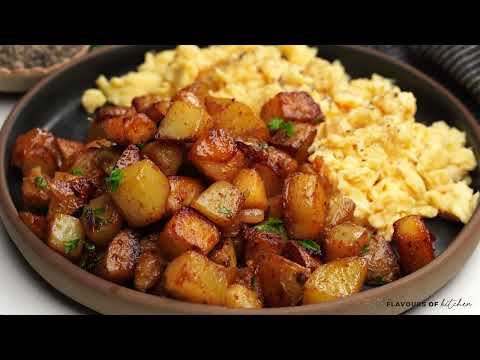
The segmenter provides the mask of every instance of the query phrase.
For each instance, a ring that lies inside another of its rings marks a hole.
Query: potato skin
[[[268,198],[274,197],[278,195],[281,195],[283,187],[283,179],[278,176],[274,171],[267,166],[262,164],[257,164],[253,166],[255,170],[261,178],[265,188]]]
[[[196,303],[212,305],[224,305],[228,284],[228,277],[225,268],[214,263],[204,256],[193,251],[189,251],[172,261],[167,267],[164,274],[165,280],[165,289],[168,294],[176,299]]]
[[[136,110],[132,107],[116,106],[114,106],[107,105],[100,108],[96,111],[95,117],[96,121],[102,122],[103,121],[112,118],[127,116],[132,116],[136,114]]]
[[[298,242],[294,241],[289,241],[285,246],[282,252],[282,256],[304,267],[309,269],[314,270],[323,264],[318,255],[313,255],[299,244]]]
[[[137,163],[122,170],[123,177],[117,190],[111,194],[115,204],[125,219],[131,227],[143,227],[158,221],[164,216],[166,209],[167,202],[170,191],[170,186],[167,178],[152,161],[146,159]]]
[[[39,238],[44,241],[47,239],[48,225],[45,216],[41,216],[28,212],[19,212],[19,217],[28,228]]]
[[[157,127],[154,121],[153,121],[144,114],[134,114],[136,115],[128,116],[113,117],[102,121],[100,125],[105,134],[106,138],[107,139],[121,145],[139,144],[143,144],[148,142],[154,138],[157,130]]]
[[[139,113],[146,113],[150,106],[156,103],[163,101],[162,97],[157,95],[153,95],[149,94],[149,95],[140,96],[133,99],[132,102],[132,107]]]
[[[279,149],[285,152],[294,158],[299,164],[306,162],[309,156],[309,149],[315,138],[317,131],[316,126],[304,123],[296,123],[294,126],[294,132],[292,136],[288,136],[284,131],[279,131],[271,138],[270,143]]]
[[[102,259],[95,270],[97,275],[106,280],[116,283],[123,284],[131,281],[134,277],[135,269],[140,253],[140,247],[137,235],[132,230],[125,230],[118,234],[109,245],[107,250]]]
[[[195,250],[205,255],[209,254],[212,249],[220,242],[220,234],[215,226],[209,221],[192,209],[187,208],[183,208],[175,214],[165,226],[157,240],[161,253],[167,260],[171,260],[190,250]]]
[[[134,278],[134,288],[142,292],[146,292],[155,286],[160,280],[167,264],[162,258],[156,241],[148,238],[140,241],[140,255],[135,269]]]
[[[141,157],[139,148],[135,145],[129,145],[123,152],[122,154],[118,160],[115,167],[118,169],[123,169],[136,163],[140,161]]]
[[[283,218],[283,197],[281,194],[268,199],[269,204],[268,215],[269,218],[276,218],[280,219]]]
[[[167,214],[170,216],[179,211],[183,207],[187,207],[191,205],[205,189],[203,185],[197,180],[192,178],[180,176],[169,176],[168,179],[170,186],[170,192],[167,203]]]
[[[209,254],[209,259],[222,266],[226,268],[228,272],[228,277],[230,285],[235,280],[237,273],[237,260],[235,248],[232,239],[226,238],[223,242],[218,244],[214,250]]]
[[[409,216],[394,222],[394,231],[393,240],[396,241],[400,258],[400,264],[402,269],[405,274],[410,274],[422,268],[427,265],[435,259],[432,237],[428,229],[422,219],[418,216]]]
[[[235,284],[230,286],[227,290],[225,297],[225,306],[229,308],[242,309],[258,309],[262,308],[262,304],[256,292],[242,285],[238,284]]]
[[[290,237],[297,240],[311,239],[315,240],[321,235],[325,225],[326,205],[327,199],[325,191],[318,177],[319,176],[297,173],[286,179],[283,191],[283,202],[285,226]]]
[[[256,225],[261,223],[265,221],[265,213],[263,210],[257,209],[246,209],[240,211],[239,218],[240,223]]]
[[[268,232],[262,232],[257,230],[253,228],[244,228],[243,235],[244,242],[245,247],[244,252],[245,261],[250,261],[259,262],[262,257],[266,254],[270,253],[280,255],[282,252],[286,242],[280,235]]]
[[[337,193],[329,199],[328,205],[328,209],[326,219],[326,228],[329,229],[346,222],[350,222],[353,221],[356,206],[354,202],[350,199],[339,193]]]
[[[78,219],[68,215],[60,214],[56,214],[49,223],[47,245],[54,250],[65,257],[73,261],[80,258],[83,249],[85,236],[82,225]],[[76,247],[72,249],[68,249],[67,244],[72,241],[76,241]]]
[[[153,142],[146,145],[142,151],[142,155],[147,158],[153,161],[160,169],[165,175],[170,176],[176,175],[183,162],[184,156],[184,149],[183,145],[179,144],[164,142]]]
[[[34,210],[38,210],[48,208],[50,201],[51,197],[48,189],[49,177],[42,174],[42,171],[40,167],[37,167],[32,169],[29,176],[23,178],[21,190],[22,202],[25,209]],[[42,177],[47,183],[47,188],[42,188],[37,186],[36,181],[37,177]]]
[[[388,242],[383,238],[379,236],[373,236],[369,243],[368,249],[363,257],[367,262],[368,267],[367,284],[375,286],[383,285],[398,280],[401,274],[397,257],[394,252],[389,242]]]
[[[316,304],[335,300],[352,295],[361,291],[367,276],[367,263],[364,259],[358,258],[347,258],[337,260],[323,265],[316,269],[305,284],[305,288],[303,300],[304,305]]]
[[[56,138],[57,148],[58,148],[62,158],[62,162],[64,163],[68,161],[72,156],[74,156],[84,150],[85,146],[83,143],[60,138]]]
[[[370,235],[366,229],[353,223],[343,223],[332,228],[327,234],[323,242],[322,242],[325,261],[329,262],[337,259],[355,257],[363,255],[363,250],[367,248],[370,240]]]
[[[279,117],[289,121],[303,122],[315,124],[324,120],[324,116],[320,107],[307,92],[283,92],[278,94],[264,105],[261,111],[261,116],[264,121],[269,122],[272,118]]]
[[[238,174],[233,181],[233,185],[237,187],[244,195],[245,201],[243,205],[244,209],[254,209],[267,210],[268,206],[268,201],[265,188],[262,179],[258,173],[253,169],[242,169]]]

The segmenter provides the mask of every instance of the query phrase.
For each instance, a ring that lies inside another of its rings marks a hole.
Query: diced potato
[[[354,294],[360,292],[365,282],[367,275],[367,264],[364,259],[356,258],[348,258],[334,261],[321,266],[314,271],[305,285],[305,290],[303,300],[304,305],[316,304],[340,299]]]
[[[69,140],[60,138],[56,138],[56,143],[62,157],[62,161],[65,162],[73,156],[74,156],[84,150],[84,144],[80,142],[74,141]]]
[[[283,184],[283,180],[268,167],[268,166],[261,164],[257,164],[253,167],[261,178],[265,188],[267,195],[267,197],[271,198],[282,193]]]
[[[135,145],[129,145],[123,152],[116,164],[115,168],[119,169],[123,169],[128,167],[140,161],[141,159],[140,149]]]
[[[179,144],[164,142],[153,142],[146,145],[142,151],[142,155],[151,160],[156,164],[165,175],[170,176],[175,175],[181,166],[183,162],[184,154],[184,149],[183,145]]]
[[[314,270],[323,264],[319,257],[319,254],[314,254],[305,248],[301,246],[298,242],[294,241],[289,241],[285,246],[283,250],[282,255],[286,258],[306,268]]]
[[[367,262],[368,267],[367,284],[375,286],[380,286],[397,280],[400,276],[400,268],[397,257],[394,252],[389,242],[388,242],[383,238],[379,236],[374,236],[370,241],[368,247],[364,253],[363,257]]]
[[[153,104],[146,110],[145,114],[156,123],[160,123],[164,118],[168,112],[170,108],[171,104],[171,102],[167,100],[163,101],[161,101]]]
[[[177,299],[197,303],[212,305],[224,305],[227,289],[229,285],[226,269],[221,266],[214,263],[204,256],[193,251],[189,251],[172,261],[167,267],[165,273],[165,289],[169,295]]]
[[[152,105],[163,101],[162,97],[157,95],[153,95],[149,94],[149,95],[140,96],[133,99],[132,102],[132,107],[135,108],[136,112],[141,113],[146,113],[146,112]]]
[[[262,308],[262,304],[256,292],[242,285],[238,284],[234,284],[227,289],[225,300],[225,306],[229,308],[244,309],[258,309]]]
[[[279,219],[283,218],[283,197],[281,194],[268,199],[269,204],[268,215],[269,218],[279,218]]]
[[[36,210],[40,210],[47,209],[49,205],[50,201],[50,196],[48,182],[49,184],[49,177],[43,174],[40,167],[36,167],[31,170],[29,176],[23,178],[21,190],[22,202],[25,209]]]
[[[28,228],[38,237],[42,240],[47,240],[48,232],[48,225],[45,216],[41,216],[28,212],[19,212],[19,217]]]
[[[328,205],[328,209],[326,219],[326,228],[329,229],[346,222],[349,222],[353,220],[356,206],[354,202],[340,193],[338,193],[330,198]]]
[[[317,175],[317,173],[313,166],[309,163],[304,163],[299,167],[298,171],[302,173],[314,175]]]
[[[364,227],[351,223],[343,223],[332,228],[327,234],[323,242],[323,248],[325,260],[328,262],[338,259],[361,256],[368,247],[370,239],[370,234]]]
[[[122,116],[109,118],[100,122],[100,124],[105,134],[105,138],[120,145],[141,144],[145,144],[154,138],[157,130],[156,123],[149,118],[144,114],[137,114],[130,116]]]
[[[98,140],[105,139],[107,135],[106,134],[99,120],[95,120],[90,123],[90,127],[89,127],[87,136],[86,141],[87,143],[93,141]]]
[[[158,238],[158,242],[161,253],[167,260],[171,260],[190,250],[196,250],[205,255],[206,255],[220,242],[220,234],[215,226],[209,221],[193,210],[188,208],[183,208],[173,216],[171,220],[166,225]]]
[[[290,237],[294,239],[303,240],[307,239],[314,240],[318,238],[324,229],[325,222],[327,197],[318,176],[299,173],[297,173],[286,179],[283,192],[284,218],[287,231]]]
[[[296,123],[294,126],[294,133],[290,137],[285,131],[279,131],[274,135],[270,141],[271,144],[293,157],[298,163],[302,163],[306,162],[309,156],[309,150],[315,138],[317,131],[316,126],[304,123]]]
[[[103,121],[111,118],[127,116],[132,116],[136,114],[136,109],[132,107],[114,106],[107,105],[100,108],[96,111],[95,118],[98,121]]]
[[[77,260],[81,256],[84,244],[85,236],[83,228],[79,219],[68,215],[60,214],[56,214],[50,222],[49,227],[47,245],[60,254],[72,260]]]
[[[131,227],[143,227],[156,222],[160,220],[165,213],[168,198],[170,191],[170,186],[167,178],[152,161],[145,159],[120,171],[122,175],[118,187],[111,195],[117,207],[125,219]]]
[[[47,215],[47,220],[51,221],[56,214],[74,215],[79,210],[86,204],[87,200],[91,195],[93,190],[93,184],[85,177],[74,176],[70,174],[59,175],[57,172],[56,176],[61,176],[48,183],[51,199]]]
[[[261,116],[264,121],[268,122],[272,119],[278,117],[290,121],[313,123],[314,124],[323,121],[324,117],[320,107],[307,92],[283,92],[278,94],[264,105],[261,111]]]
[[[140,253],[140,247],[138,239],[135,233],[130,230],[125,230],[118,234],[109,245],[108,248],[101,261],[97,266],[96,271],[97,274],[104,279],[117,283],[122,284],[126,283],[134,279],[135,268],[137,264]]]
[[[68,164],[68,170],[70,171],[73,169],[80,170],[84,176],[92,178],[102,177],[104,173],[101,166],[99,162],[99,155],[105,151],[97,149],[85,149],[84,151],[79,153],[75,156],[71,158]],[[120,153],[111,161],[115,161],[114,166],[121,154]]]
[[[204,107],[205,99],[208,95],[209,89],[207,84],[201,81],[195,81],[195,82],[177,92],[172,99],[173,102],[178,101],[183,101],[194,106],[199,107]]]
[[[400,258],[400,263],[403,273],[410,274],[422,268],[427,265],[435,259],[432,237],[428,229],[420,216],[409,216],[397,221],[394,225],[394,232],[393,239],[396,241]]]
[[[192,178],[179,176],[169,176],[168,179],[170,186],[170,192],[167,203],[167,214],[172,215],[177,212],[183,207],[189,207],[193,201],[197,199],[200,194],[204,191],[204,186],[197,180]]]
[[[90,241],[100,248],[106,247],[110,242],[121,230],[123,226],[123,220],[119,212],[108,194],[105,194],[90,201],[84,208],[81,219],[86,235]]]
[[[236,277],[237,273],[237,259],[235,249],[233,242],[230,238],[227,238],[221,243],[213,250],[209,256],[210,260],[211,260],[220,265],[225,267],[228,271],[229,283],[233,283]]]
[[[222,128],[234,137],[253,138],[261,140],[267,140],[269,137],[269,132],[265,122],[261,119],[246,105],[235,100],[231,101],[223,99],[218,100],[212,97],[207,97],[205,100],[206,107],[213,119],[216,128]]]
[[[266,254],[270,253],[280,255],[282,252],[286,242],[281,235],[269,232],[265,232],[257,230],[253,228],[246,228],[243,234],[245,245],[245,261],[251,261],[258,262],[260,258]]]
[[[157,285],[161,278],[166,267],[166,263],[161,257],[157,242],[154,240],[146,238],[140,242],[140,256],[135,270],[134,279],[134,288],[140,291],[146,292]]]
[[[262,260],[259,264],[259,269],[258,273],[259,279],[266,305],[273,307],[285,307],[298,305],[302,300],[304,290],[304,286],[310,274],[309,270],[281,256],[274,254],[265,254]]]
[[[240,211],[239,219],[241,223],[248,224],[257,224],[262,223],[265,219],[265,213],[263,210],[257,209],[246,209]]]
[[[255,169],[242,169],[238,174],[233,181],[233,185],[237,187],[243,194],[245,199],[244,205],[243,205],[245,209],[254,209],[267,210],[268,206],[268,201],[265,188],[262,179]]]
[[[167,140],[192,142],[195,141],[211,127],[211,120],[209,115],[203,108],[194,106],[184,101],[174,101],[165,117],[161,122],[157,134],[157,140]]]
[[[213,184],[206,190],[193,202],[192,207],[216,224],[220,226],[229,226],[235,221],[243,205],[244,199],[243,194],[236,187],[229,183],[224,181],[220,181]]]

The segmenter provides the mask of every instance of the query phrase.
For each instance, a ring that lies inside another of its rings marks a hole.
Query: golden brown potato
[[[297,306],[302,300],[304,290],[304,286],[310,274],[309,270],[281,256],[274,254],[265,254],[259,264],[258,277],[266,305],[272,307],[278,307]]]
[[[143,144],[148,142],[154,138],[157,130],[156,123],[149,118],[144,114],[134,114],[136,115],[109,118],[101,122],[100,124],[105,134],[105,138],[116,143],[121,145],[138,144]]]
[[[184,156],[184,147],[180,144],[171,143],[165,142],[153,142],[146,145],[145,146],[142,151],[142,155],[147,158],[153,161],[160,169],[165,175],[169,176],[176,175],[178,170],[181,166],[183,162]]]
[[[245,261],[250,261],[259,262],[259,259],[268,253],[280,255],[281,254],[286,243],[285,239],[279,234],[270,232],[260,231],[254,228],[244,228],[243,235],[245,249],[244,252]]]
[[[109,245],[107,250],[99,264],[96,266],[96,274],[106,280],[117,283],[122,284],[129,282],[134,278],[135,269],[140,253],[140,245],[136,234],[130,230],[124,230],[115,237]]]
[[[192,178],[180,176],[169,176],[168,179],[170,186],[170,192],[167,203],[167,214],[170,216],[179,211],[183,207],[189,207],[198,197],[205,189],[203,185],[197,180]]]
[[[320,107],[307,92],[283,92],[278,94],[264,105],[261,111],[261,116],[264,121],[268,122],[272,119],[278,117],[290,121],[303,122],[317,124],[325,119]]]
[[[287,231],[291,238],[301,240],[308,239],[313,240],[318,238],[324,229],[326,212],[326,204],[327,200],[325,191],[318,177],[319,176],[297,173],[286,179],[283,192],[284,218]]]
[[[317,175],[317,173],[315,169],[314,168],[311,163],[303,163],[298,169],[299,172],[306,174]]]
[[[141,159],[140,149],[135,145],[129,145],[123,152],[116,164],[115,168],[119,169],[123,169],[128,167],[140,161]]]
[[[49,206],[47,217],[48,222],[52,220],[56,214],[73,215],[85,205],[93,190],[93,185],[87,178],[66,174],[60,175],[57,173],[57,178],[50,181],[48,185],[50,193],[51,199]]]
[[[206,107],[213,119],[214,126],[219,129],[223,129],[235,138],[255,138],[261,140],[267,140],[269,137],[269,132],[265,122],[261,119],[246,105],[237,101],[225,101],[225,99],[221,99],[220,101],[212,97],[207,97],[205,100]]]
[[[375,286],[380,286],[397,280],[400,276],[400,267],[396,256],[389,242],[388,242],[383,238],[379,236],[374,236],[370,241],[367,248],[364,249],[363,257],[367,262],[368,269],[367,284]]]
[[[400,264],[402,269],[405,274],[410,274],[422,268],[427,265],[435,259],[432,237],[431,234],[420,216],[409,216],[397,221],[394,225],[394,232],[393,239],[396,241],[400,258]]]
[[[224,227],[231,225],[234,223],[243,205],[244,199],[243,194],[236,187],[229,183],[224,181],[220,181],[213,184],[206,190],[193,202],[191,206],[217,225]]]
[[[218,264],[226,268],[228,275],[229,283],[233,283],[236,277],[237,273],[237,259],[234,245],[232,239],[226,238],[223,242],[218,244],[214,250],[209,254],[209,259]]]
[[[156,136],[157,140],[194,142],[211,127],[211,120],[209,115],[203,108],[194,106],[184,101],[175,101],[169,109],[165,117],[161,122]]]
[[[220,234],[215,226],[209,221],[193,210],[188,208],[183,208],[175,214],[165,226],[157,240],[162,254],[167,260],[171,260],[190,250],[195,250],[205,255],[209,254],[212,249],[220,242]]]
[[[189,152],[188,158],[194,166],[213,181],[229,181],[233,180],[240,170],[246,166],[244,155],[238,148],[233,138],[228,135],[224,130],[211,129],[208,133],[201,137],[194,143]]]
[[[309,150],[315,138],[317,131],[316,126],[304,123],[297,123],[293,125],[294,132],[290,137],[285,131],[279,131],[271,138],[270,143],[271,144],[293,157],[298,163],[302,163],[306,162],[309,156]]]
[[[147,159],[139,162],[122,170],[117,170],[109,177],[111,195],[116,205],[123,217],[131,227],[143,227],[158,221],[164,216],[166,209],[167,202],[170,191],[170,186],[167,178],[152,161]]]
[[[312,247],[310,246],[307,248],[303,246],[299,242],[295,241],[289,241],[285,246],[282,253],[282,256],[304,267],[309,269],[314,270],[320,266],[322,262],[319,256],[320,252],[316,250],[311,250],[317,247],[316,246]]]
[[[85,146],[83,143],[60,138],[56,138],[57,147],[59,150],[62,157],[62,162],[66,162],[73,156],[74,156],[84,150]]]
[[[56,214],[49,223],[47,245],[60,254],[71,260],[76,260],[80,258],[83,249],[85,237],[84,231],[80,221],[76,218],[68,215],[60,214]]]
[[[101,121],[97,120],[93,120],[92,122],[91,120],[90,126],[88,130],[86,141],[86,143],[98,140],[104,139],[106,138],[106,134],[101,125]]]
[[[113,203],[113,202],[109,194],[105,194],[90,201],[83,209],[81,219],[86,235],[90,241],[100,248],[106,247],[115,236],[121,231],[123,224],[123,220],[119,212]]]
[[[201,81],[195,81],[194,83],[182,89],[176,93],[172,99],[173,102],[178,101],[183,101],[194,106],[204,108],[205,106],[205,98],[207,97],[209,90],[207,84]]]
[[[197,303],[212,305],[224,305],[228,285],[228,276],[225,268],[214,263],[204,256],[193,251],[189,251],[172,261],[167,267],[165,273],[165,289],[169,295],[177,299]]]
[[[166,267],[166,263],[162,258],[156,241],[148,238],[140,241],[140,254],[134,275],[134,288],[140,291],[146,292],[157,285],[161,278]]]
[[[351,223],[343,223],[332,228],[327,234],[323,242],[323,248],[325,260],[328,262],[338,259],[361,256],[368,246],[370,239],[370,234],[364,227]]]
[[[259,209],[264,211],[268,209],[268,201],[265,188],[262,179],[255,169],[242,169],[238,174],[233,181],[233,185],[237,187],[242,193],[244,195],[245,201],[243,205],[244,209]]]
[[[278,176],[274,171],[267,166],[262,164],[257,164],[253,167],[261,178],[265,188],[268,199],[276,196],[281,195],[283,187],[283,179]]]
[[[262,308],[262,304],[256,292],[250,289],[245,286],[239,284],[235,284],[230,286],[227,290],[225,298],[225,306],[229,308],[240,309],[258,309]]]
[[[41,216],[28,212],[19,212],[19,217],[23,222],[36,236],[42,240],[47,240],[48,225],[45,216]]]
[[[95,115],[95,119],[100,122],[108,119],[111,118],[127,116],[132,116],[136,114],[135,108],[132,107],[114,106],[107,105],[102,107],[97,110]]]
[[[156,123],[160,123],[165,117],[169,110],[172,103],[168,100],[164,100],[166,101],[162,101],[154,103],[145,111],[145,114]]]
[[[262,223],[265,219],[265,214],[264,210],[256,209],[246,209],[240,211],[239,218],[240,223],[249,224],[257,224]]]
[[[24,176],[28,176],[31,170],[36,167],[40,167],[43,173],[50,176],[53,176],[55,171],[61,166],[61,155],[54,137],[51,133],[37,128],[35,128],[17,138],[12,151],[12,158],[11,163],[22,170]]]
[[[356,206],[354,202],[340,193],[336,193],[335,195],[330,198],[328,204],[328,208],[326,220],[326,228],[329,229],[346,222],[351,222],[353,219]]]
[[[100,152],[103,152],[103,150],[95,149],[89,148],[91,149],[85,149],[69,159],[67,168],[68,172],[73,172],[73,170],[79,171],[84,176],[91,178],[100,178],[105,174],[98,162],[98,156]],[[119,158],[120,154],[119,154],[115,161]]]
[[[325,264],[316,269],[305,285],[303,301],[304,305],[316,304],[340,299],[352,295],[361,291],[367,276],[367,264],[364,259],[356,258],[346,258]]]
[[[146,113],[146,112],[150,106],[156,103],[163,101],[163,97],[156,95],[146,95],[142,96],[136,97],[132,100],[132,107],[135,108],[136,112],[141,113]]]
[[[49,184],[48,186],[50,180],[48,176],[43,175],[40,166],[32,169],[29,176],[23,178],[21,190],[22,202],[25,209],[36,210],[42,210],[48,208],[50,201]]]

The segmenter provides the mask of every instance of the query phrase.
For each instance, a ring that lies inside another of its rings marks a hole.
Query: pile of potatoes
[[[209,96],[208,84],[198,82],[182,90],[170,100],[147,96],[134,99],[131,107],[105,106],[97,111],[85,143],[59,138],[46,131],[34,129],[18,137],[13,149],[12,164],[23,172],[22,194],[24,210],[18,214],[25,224],[52,249],[85,269],[109,281],[152,294],[197,303],[247,309],[294,306],[335,300],[359,292],[367,285],[377,286],[389,283],[426,265],[434,259],[433,238],[420,217],[410,217],[395,223],[395,234],[399,255],[388,242],[354,220],[355,204],[339,192],[328,181],[321,159],[308,163],[308,150],[316,135],[316,124],[324,120],[321,109],[308,94],[303,92],[281,93],[266,103],[259,117],[246,105],[231,99],[220,99]]]

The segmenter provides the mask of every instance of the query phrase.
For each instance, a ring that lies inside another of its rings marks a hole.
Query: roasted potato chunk
[[[48,184],[51,197],[47,217],[49,221],[57,214],[73,215],[85,205],[93,190],[93,186],[89,179],[68,174],[60,175],[56,172],[56,178]]]
[[[205,98],[207,97],[209,89],[206,83],[199,81],[197,81],[192,84],[178,91],[172,99],[173,102],[178,101],[182,101],[192,105],[196,107],[205,107]]]
[[[346,222],[351,222],[353,219],[356,206],[354,202],[340,193],[337,193],[329,199],[328,205],[328,209],[326,219],[326,228],[329,229]]]
[[[257,209],[246,209],[240,211],[239,218],[240,222],[246,224],[257,224],[262,223],[265,219],[265,213],[263,210]]]
[[[162,258],[156,241],[148,238],[140,241],[140,254],[134,275],[134,288],[140,291],[146,292],[156,286],[160,280],[166,267],[166,263]]]
[[[104,279],[115,283],[124,284],[134,279],[135,269],[140,253],[140,247],[137,235],[132,230],[125,230],[118,234],[109,245],[107,250],[99,264],[97,265],[96,274]]]
[[[229,181],[233,180],[240,170],[246,166],[244,155],[238,148],[233,138],[228,135],[225,131],[221,130],[212,129],[206,135],[201,137],[190,149],[188,157],[194,166],[213,181]]]
[[[146,145],[145,146],[142,151],[142,155],[147,158],[153,161],[160,169],[165,175],[170,176],[176,175],[183,162],[184,156],[184,147],[180,144],[171,143],[165,142],[153,142]]]
[[[47,209],[50,203],[49,182],[50,181],[48,177],[43,175],[40,167],[32,169],[29,176],[24,178],[21,189],[22,202],[25,209],[36,210],[40,210]]]
[[[266,306],[277,307],[297,306],[302,300],[304,290],[304,286],[310,274],[309,270],[281,256],[274,254],[265,254],[259,264],[258,276]]]
[[[71,260],[76,260],[80,258],[83,249],[85,237],[84,231],[80,221],[76,218],[68,215],[60,214],[56,214],[50,222],[49,224],[47,245],[60,254]]]
[[[156,123],[149,118],[144,114],[136,114],[131,116],[126,116],[114,117],[103,120],[100,124],[105,134],[105,138],[118,144],[122,145],[139,144],[143,144],[148,142],[154,138],[157,130]]]
[[[99,122],[112,118],[127,116],[132,116],[136,114],[135,108],[131,107],[115,106],[107,105],[100,108],[96,111],[95,117],[96,121],[100,121]]]
[[[304,123],[296,123],[294,126],[294,132],[292,136],[290,136],[284,131],[277,131],[270,141],[271,144],[293,157],[298,163],[302,163],[306,162],[309,156],[309,150],[315,138],[317,131],[316,126]]]
[[[282,255],[286,258],[304,267],[309,269],[314,270],[319,267],[323,263],[319,257],[320,253],[317,251],[313,251],[306,248],[302,246],[299,242],[295,241],[289,241],[285,246],[283,250]]]
[[[361,256],[368,247],[370,239],[370,234],[364,227],[351,223],[343,223],[332,228],[327,234],[323,242],[323,248],[325,260],[328,262],[338,259]]]
[[[218,244],[216,248],[210,253],[209,258],[216,263],[220,265],[225,267],[228,271],[229,283],[233,283],[236,277],[237,273],[237,259],[234,245],[232,239],[226,238],[223,242]]]
[[[197,180],[192,178],[179,176],[169,176],[168,179],[170,186],[170,192],[167,203],[167,214],[172,215],[182,209],[182,207],[189,207],[198,197],[204,190],[204,186]]]
[[[273,218],[283,218],[283,197],[282,195],[278,195],[268,199],[269,202],[268,217]]]
[[[156,136],[157,140],[194,142],[211,127],[211,120],[206,110],[183,101],[175,101],[169,109],[165,117],[161,122]]]
[[[163,101],[162,101],[155,103],[153,103],[145,112],[146,115],[151,119],[157,123],[159,123],[164,119],[170,108],[171,104],[171,102],[167,100]]]
[[[363,257],[367,262],[368,268],[367,283],[368,285],[379,286],[396,281],[400,276],[400,267],[396,256],[389,242],[388,242],[383,238],[379,236],[374,236],[370,241],[367,248],[365,249]]]
[[[63,163],[68,162],[69,159],[84,150],[85,146],[83,143],[60,138],[56,138],[57,148],[58,148],[62,158]]]
[[[197,303],[213,305],[224,305],[227,289],[229,285],[227,272],[225,268],[216,264],[204,256],[193,251],[189,251],[172,261],[167,267],[165,271],[165,289],[169,295],[177,299]]]
[[[19,217],[23,222],[36,236],[42,240],[47,240],[48,225],[45,216],[41,216],[28,212],[19,212]]]
[[[274,197],[278,195],[281,195],[284,181],[269,167],[265,165],[261,164],[257,164],[253,167],[261,178],[265,188],[268,198]]]
[[[108,194],[105,194],[90,201],[83,209],[81,221],[88,239],[97,246],[101,248],[106,247],[121,230],[123,225],[123,220],[119,212]]]
[[[287,231],[291,238],[300,240],[307,239],[316,239],[321,235],[325,225],[326,207],[327,198],[322,184],[317,176],[299,173],[297,173],[286,179],[283,192],[284,218]]]
[[[253,169],[242,169],[238,174],[233,181],[233,185],[237,187],[241,191],[244,196],[245,200],[243,207],[246,209],[259,209],[264,211],[268,209],[268,201],[265,188],[262,179],[258,173]]]
[[[111,186],[111,195],[115,204],[125,219],[131,227],[143,227],[159,221],[165,214],[168,197],[170,193],[170,186],[167,178],[152,161],[147,159],[136,163],[122,170],[117,170],[117,172],[110,177],[110,182],[116,184],[114,190]]]
[[[245,244],[245,248],[244,253],[245,261],[251,261],[258,262],[260,258],[269,253],[280,255],[281,254],[286,243],[285,239],[281,235],[270,232],[266,232],[257,230],[253,228],[245,228],[243,232],[243,237]]]
[[[135,145],[129,145],[123,152],[119,159],[118,160],[115,167],[118,169],[123,169],[128,167],[140,161],[141,159],[140,149]]]
[[[267,122],[276,117],[283,118],[284,120],[317,124],[325,119],[320,107],[307,92],[283,92],[278,94],[264,105],[261,111],[261,116],[263,120]]]
[[[368,270],[366,260],[359,258],[347,258],[334,261],[323,265],[316,269],[305,284],[305,288],[303,300],[304,305],[316,304],[340,299],[352,295],[361,291],[366,279]]]
[[[243,194],[236,187],[229,183],[224,181],[220,181],[213,184],[206,190],[193,202],[191,206],[213,222],[221,227],[225,227],[233,224],[242,208],[244,200]]]
[[[227,290],[225,298],[225,306],[229,308],[244,309],[258,309],[262,308],[262,303],[259,298],[256,292],[250,289],[245,286],[239,284],[235,284],[230,286]]]
[[[397,221],[394,225],[394,231],[393,240],[397,243],[400,260],[400,264],[402,269],[405,274],[410,274],[422,268],[427,265],[435,259],[432,237],[428,229],[422,219],[418,216],[409,216]]]
[[[171,260],[190,250],[195,250],[205,255],[209,254],[212,249],[220,242],[220,234],[215,226],[209,221],[193,210],[188,208],[183,208],[173,216],[171,220],[167,223],[157,240],[162,254],[167,260]]]

